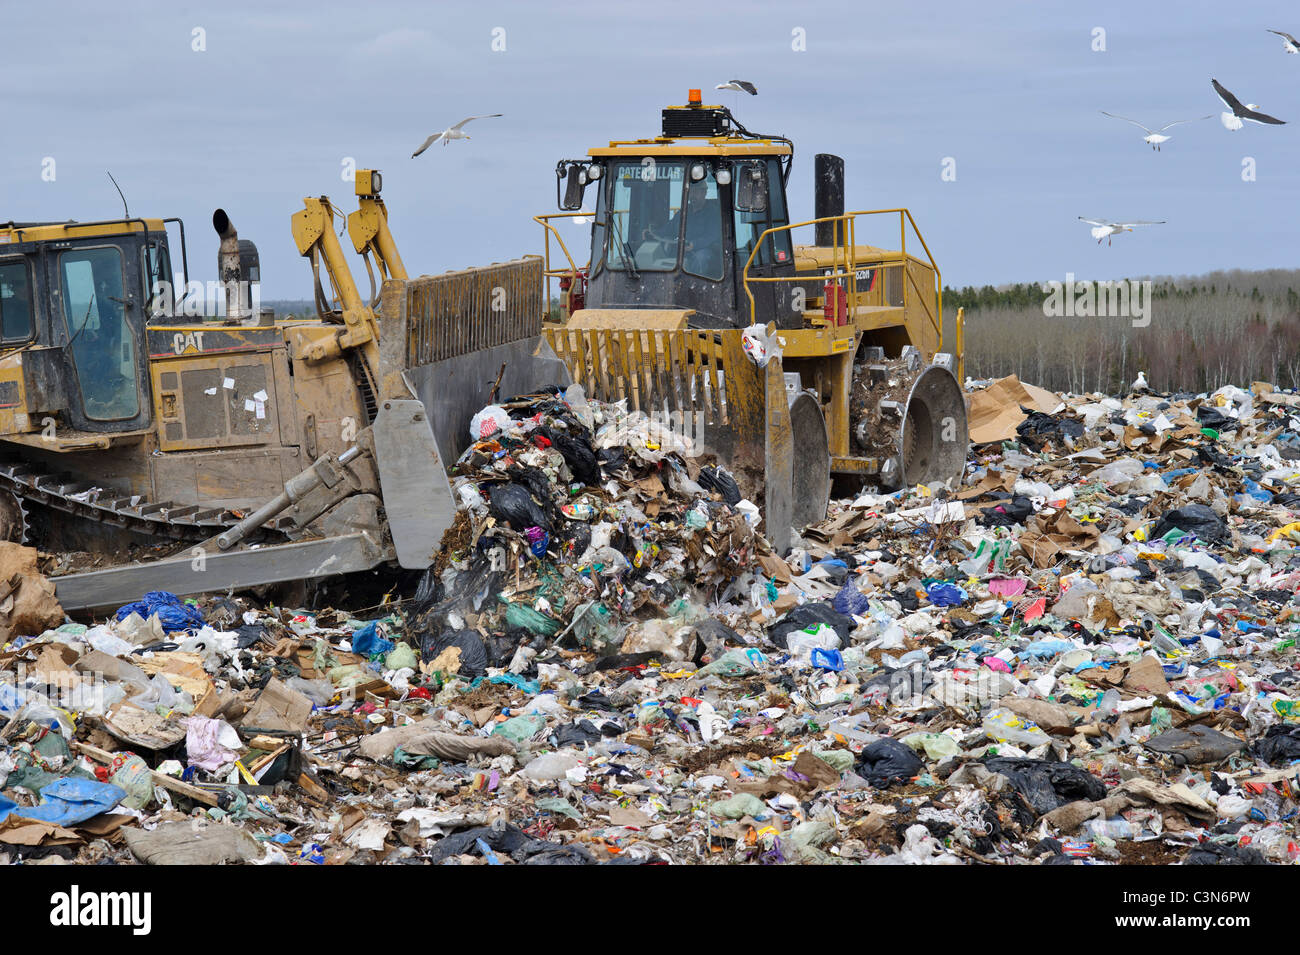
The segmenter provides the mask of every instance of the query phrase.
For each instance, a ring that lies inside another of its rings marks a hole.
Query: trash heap
[[[299,611],[227,597],[184,600],[156,592],[91,625],[64,621],[26,548],[0,544],[0,562],[28,562],[10,603],[0,664],[0,859],[144,862],[561,864],[622,863],[1107,864],[1283,864],[1296,860],[1300,721],[1296,644],[1300,631],[1300,395],[1259,383],[1203,395],[1058,396],[1007,378],[970,387],[972,449],[963,483],[838,499],[786,556],[774,554],[742,486],[683,435],[573,390],[489,406],[470,425],[475,440],[452,471],[463,509],[419,586],[377,608]]]

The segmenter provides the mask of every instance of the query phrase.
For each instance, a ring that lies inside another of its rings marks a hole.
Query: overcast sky
[[[383,170],[392,227],[411,273],[439,272],[540,251],[541,231],[530,216],[555,210],[554,163],[612,139],[656,135],[661,106],[684,102],[687,90],[741,77],[758,84],[758,97],[716,92],[750,130],[788,135],[797,145],[790,204],[797,218],[812,217],[811,156],[824,150],[845,156],[849,208],[910,207],[950,285],[1152,274],[1193,274],[1219,268],[1297,267],[1300,178],[1300,64],[1266,28],[1300,34],[1300,9],[1292,2],[1155,4],[1023,2],[863,3],[713,2],[593,3],[323,2],[119,5],[85,2],[7,4],[3,31],[4,93],[0,101],[0,219],[92,219],[119,216],[122,206],[104,170],[113,170],[136,215],[184,217],[189,236],[191,277],[216,278],[211,210],[221,205],[262,254],[263,298],[308,298],[311,272],[293,245],[288,223],[304,195],[328,194],[347,212],[356,207],[341,171],[346,157]],[[1289,125],[1224,130],[1210,77]],[[1079,217],[1169,220],[1098,248]],[[1159,155],[1141,141],[1141,130],[1098,114],[1100,108],[1154,125],[1215,113],[1212,120],[1178,127]],[[471,125],[471,139],[409,157],[426,135],[474,113],[505,113]],[[941,179],[946,156],[955,161],[955,182]],[[1245,158],[1254,159],[1255,181],[1242,181]],[[858,237],[891,245],[893,232]],[[1104,30],[1105,52],[1094,51],[1096,27]],[[41,179],[53,157],[54,182]]]

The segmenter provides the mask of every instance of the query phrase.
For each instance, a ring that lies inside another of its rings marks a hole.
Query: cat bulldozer
[[[548,301],[553,280],[560,285],[557,320],[546,327],[547,342],[587,393],[608,401],[623,401],[675,433],[684,433],[732,469],[743,491],[762,503],[767,536],[784,551],[792,529],[824,518],[832,483],[888,490],[955,479],[963,472],[969,440],[964,396],[960,386],[961,314],[956,319],[954,351],[944,352],[941,274],[908,209],[844,212],[844,160],[826,153],[815,156],[815,218],[792,222],[786,197],[795,145],[786,137],[750,133],[725,107],[703,105],[699,90],[690,90],[687,105],[662,109],[660,135],[610,143],[556,166],[557,213],[535,217],[544,228]],[[590,220],[590,258],[577,266],[564,239],[572,219]],[[897,227],[897,250],[860,243],[857,230],[881,223]],[[793,232],[812,228],[814,244],[795,245]]]
[[[327,197],[308,198],[292,219],[293,240],[314,271],[317,315],[280,318],[253,305],[260,269],[257,252],[220,208],[212,218],[221,243],[214,294],[225,306],[206,309],[176,289],[168,225],[180,233],[182,291],[191,289],[182,221],[131,217],[111,221],[0,223],[0,539],[37,545],[49,551],[94,552],[96,567],[54,576],[57,596],[67,611],[111,608],[155,589],[190,595],[383,568],[427,569],[455,512],[445,466],[470,418],[441,423],[412,390],[409,374],[439,377],[447,389],[488,399],[495,384],[527,392],[566,376],[562,363],[533,355],[541,342],[543,271],[539,255],[438,276],[409,278],[388,226],[378,170],[357,171],[358,209],[347,218],[347,232],[372,281],[368,298],[359,293],[333,225],[339,214]],[[431,368],[408,367],[407,354]]]

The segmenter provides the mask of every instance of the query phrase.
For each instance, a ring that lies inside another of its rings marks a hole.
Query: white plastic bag
[[[493,405],[488,405],[472,417],[470,425],[470,436],[472,441],[478,441],[488,439],[499,431],[506,432],[512,427],[512,421],[507,412],[499,406]]]

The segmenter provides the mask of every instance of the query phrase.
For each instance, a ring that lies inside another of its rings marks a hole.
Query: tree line
[[[1145,323],[1122,316],[1044,314],[1044,303],[1050,297],[1047,283],[1017,283],[999,286],[944,288],[945,342],[951,343],[957,308],[965,308],[965,374],[973,378],[994,378],[1012,375],[1055,391],[1125,393],[1140,371],[1154,390],[1165,392],[1208,392],[1228,384],[1247,386],[1254,380],[1267,381],[1281,387],[1300,387],[1300,270],[1218,271],[1195,277],[1150,276],[1135,281],[1150,282]]]

